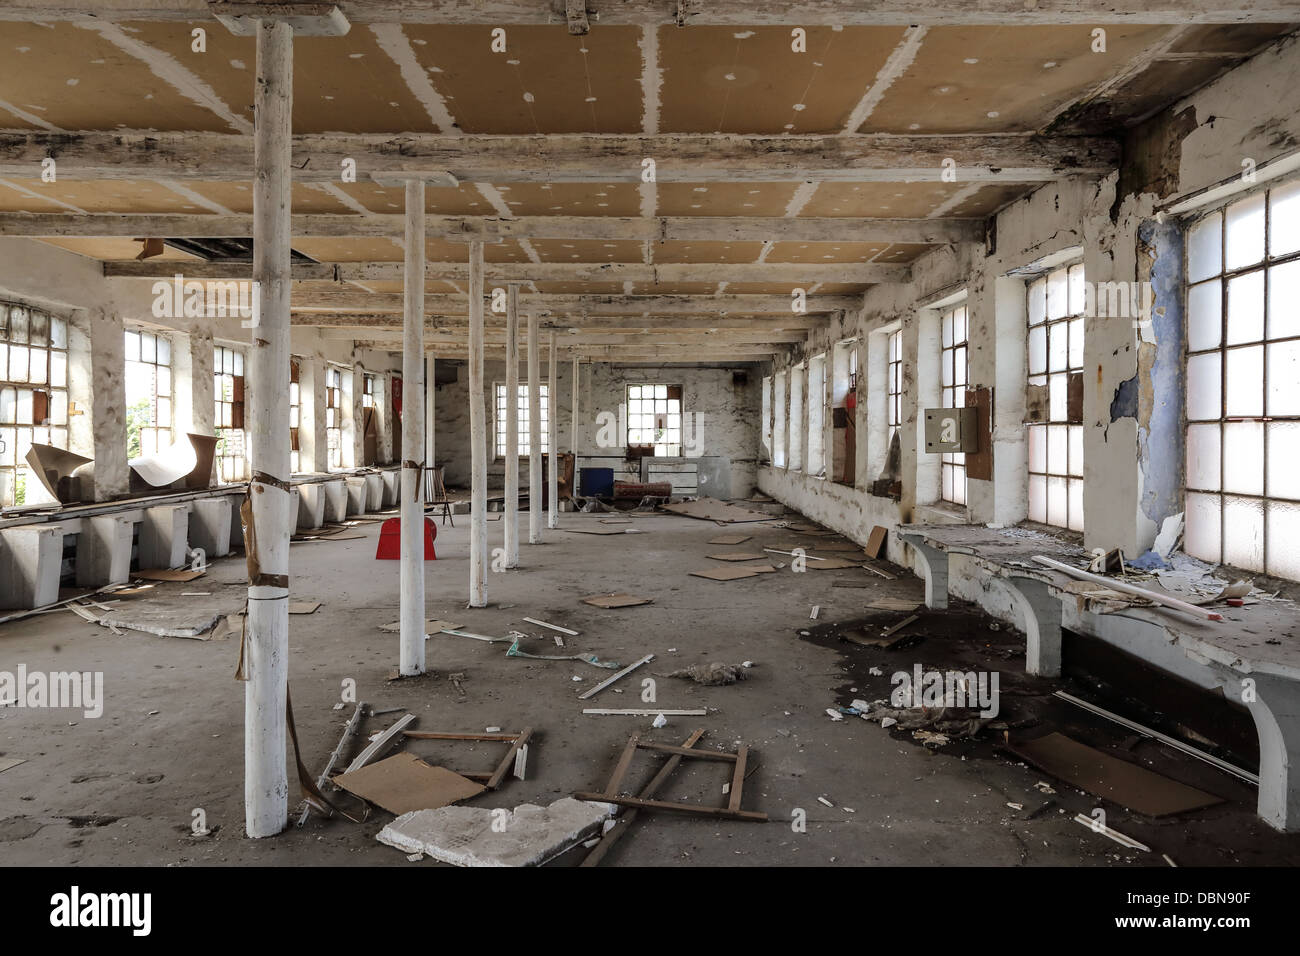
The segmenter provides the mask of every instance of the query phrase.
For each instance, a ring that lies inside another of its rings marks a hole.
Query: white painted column
[[[527,365],[528,369],[529,445],[529,544],[538,544],[541,538],[541,505],[542,499],[541,464],[540,389],[539,317],[535,310],[528,313]]]
[[[436,402],[436,358],[430,354],[425,361],[425,426],[426,430],[425,441],[425,453],[424,457],[427,467],[434,467],[436,463],[436,426],[435,422]]]
[[[417,676],[425,671],[425,593],[423,541],[424,505],[421,489],[422,471],[421,460],[427,438],[424,419],[425,405],[421,400],[424,366],[425,216],[425,183],[411,179],[405,183],[405,235],[403,345],[403,395],[408,397],[403,408],[400,519],[400,580],[399,673],[403,676]]]
[[[548,416],[548,439],[550,459],[548,481],[548,498],[550,505],[547,514],[547,527],[553,529],[558,526],[558,454],[557,344],[555,331],[550,331],[549,336]]]
[[[487,544],[486,531],[486,499],[487,461],[484,384],[483,246],[479,239],[470,242],[469,283],[469,374],[472,476],[471,481],[470,580],[469,607],[482,607],[486,605]]]
[[[248,489],[256,546],[249,558],[250,573],[244,663],[247,676],[245,695],[245,794],[247,835],[256,839],[281,833],[287,822],[286,706],[288,663],[289,455],[290,238],[293,29],[287,23],[262,19],[257,26],[255,107],[254,244],[253,277],[260,287],[260,321],[252,331],[251,374],[254,408],[250,415],[252,460],[257,465]]]
[[[508,569],[518,567],[519,549],[518,508],[519,490],[518,433],[518,285],[513,283],[508,286],[506,341],[506,434],[504,527],[505,565]]]
[[[571,377],[571,421],[570,450],[575,457],[575,484],[577,473],[577,457],[579,453],[580,419],[580,386],[579,357],[575,354],[572,360]],[[575,494],[577,489],[571,489]]]

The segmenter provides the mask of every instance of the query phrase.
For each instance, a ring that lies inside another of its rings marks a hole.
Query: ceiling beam
[[[624,263],[502,263],[485,266],[485,280],[499,282],[583,282],[698,283],[737,282],[789,284],[806,287],[816,283],[876,283],[909,281],[911,269],[906,265],[866,263],[672,263],[664,264]],[[184,280],[230,280],[251,279],[252,263],[206,262],[151,259],[104,262],[104,276],[168,280],[180,274]],[[297,263],[292,264],[292,279],[343,282],[403,281],[405,264],[398,262]],[[425,271],[426,280],[467,281],[469,268],[466,263],[429,262]]]
[[[720,315],[792,314],[792,297],[781,295],[585,295],[529,294],[521,307],[541,312],[616,315],[655,313],[666,315],[712,313]],[[294,290],[291,301],[294,312],[301,315],[313,309],[329,312],[352,312],[360,314],[399,314],[403,307],[403,293],[325,292]],[[806,313],[858,310],[862,303],[861,296],[814,295],[807,297]],[[458,294],[433,294],[425,296],[426,313],[434,315],[460,315],[468,312],[468,296]]]
[[[1067,0],[945,0],[942,4],[922,5],[912,0],[852,0],[843,3],[824,0],[781,0],[756,5],[750,0],[709,0],[700,3],[677,0],[589,0],[584,6],[595,29],[603,25],[720,26],[909,25],[1026,25],[1134,23],[1212,23],[1291,22],[1295,7],[1286,0],[1110,0],[1105,3]],[[492,25],[566,25],[566,0],[389,0],[341,0],[337,5],[351,23],[487,24]],[[205,0],[9,0],[0,9],[0,20],[38,22],[93,19],[185,22],[212,18]]]
[[[500,238],[736,242],[746,241],[847,242],[875,242],[921,244],[946,244],[984,239],[982,221],[961,219],[879,219],[855,217],[805,218],[760,217],[656,217],[652,218],[541,216],[510,219],[426,216],[427,238],[463,239],[477,230]],[[115,237],[242,238],[252,236],[252,215],[0,213],[0,237]],[[405,217],[398,215],[297,214],[291,220],[293,237],[341,238],[402,237]]]
[[[293,177],[297,182],[336,182],[344,159],[354,159],[359,177],[409,175],[442,169],[462,181],[501,184],[520,182],[640,183],[645,156],[655,158],[657,183],[758,182],[900,182],[941,181],[947,160],[955,163],[956,182],[1046,182],[1072,174],[1105,175],[1119,164],[1119,140],[1100,137],[1049,137],[1006,133],[941,135],[885,134],[762,136],[723,134],[605,135],[593,134],[499,135],[383,134],[298,134],[292,138]],[[254,163],[251,135],[196,132],[37,132],[0,133],[0,175],[40,179],[43,159],[56,159],[58,176],[66,180],[93,179],[249,181]]]
[[[777,317],[659,316],[570,316],[542,317],[539,324],[542,329],[579,329],[583,331],[614,330],[691,330],[736,329],[805,330],[823,327],[828,319],[825,315],[792,315]],[[348,313],[292,313],[291,323],[296,326],[326,328],[400,328],[401,322],[388,316],[358,316]],[[426,329],[468,329],[468,318],[459,316],[440,316],[426,319]],[[484,326],[489,330],[505,330],[504,317],[487,312]]]
[[[768,333],[761,332],[697,333],[598,333],[582,332],[557,335],[557,344],[571,347],[583,345],[594,346],[634,346],[644,351],[660,347],[711,346],[721,347],[733,345],[749,347],[761,347],[804,343],[807,337],[806,332],[790,332]],[[466,343],[469,334],[425,334],[426,346],[447,345],[458,346]],[[402,340],[402,331],[398,329],[386,330],[365,330],[364,338],[375,341],[387,341],[400,345]],[[506,340],[504,334],[486,335],[484,344],[504,346]],[[356,340],[356,336],[335,330],[325,337]]]

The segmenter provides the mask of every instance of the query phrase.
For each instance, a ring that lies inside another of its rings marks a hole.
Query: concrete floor
[[[851,717],[835,723],[826,708],[889,696],[889,674],[919,661],[938,667],[987,651],[1015,700],[1038,699],[1069,682],[1035,681],[1023,676],[1023,637],[963,608],[916,646],[883,653],[825,638],[826,624],[862,619],[867,602],[886,594],[920,599],[921,583],[905,572],[889,583],[859,570],[779,572],[723,584],[687,575],[711,565],[708,539],[736,530],[754,535],[744,549],[824,542],[763,524],[728,527],[677,516],[637,516],[634,526],[647,534],[599,536],[550,531],[539,546],[521,545],[521,570],[489,574],[489,608],[466,611],[469,516],[457,516],[455,528],[438,525],[438,561],[427,564],[428,613],[479,633],[544,632],[521,621],[527,615],[582,631],[560,652],[548,638],[530,645],[535,654],[588,652],[625,663],[652,652],[658,659],[591,702],[602,707],[638,707],[640,678],[697,663],[754,661],[749,681],[717,688],[658,678],[659,707],[708,707],[707,718],[676,718],[656,732],[644,718],[583,716],[576,694],[612,673],[585,665],[508,659],[504,647],[438,634],[428,642],[428,677],[391,683],[399,638],[378,628],[397,619],[398,565],[374,560],[378,524],[362,525],[363,539],[294,544],[291,557],[293,597],[325,602],[314,615],[291,617],[291,688],[304,760],[314,776],[335,745],[351,708],[333,710],[345,678],[376,708],[402,707],[417,715],[417,729],[459,732],[535,727],[527,778],[473,799],[473,806],[510,807],[602,787],[630,733],[677,744],[697,726],[708,728],[702,745],[730,748],[743,739],[752,750],[744,807],[769,813],[770,823],[729,822],[666,814],[643,815],[606,865],[1164,865],[1161,852],[1183,865],[1300,863],[1300,837],[1277,835],[1253,817],[1253,791],[1229,777],[1147,742],[1131,748],[1138,759],[1229,799],[1207,810],[1152,821],[1108,804],[1108,824],[1153,846],[1150,854],[1123,848],[1071,821],[1100,802],[1027,767],[986,740],[958,742],[932,753],[906,735]],[[207,642],[112,632],[62,611],[0,627],[0,669],[104,671],[106,707],[99,720],[75,712],[0,708],[0,755],[27,759],[0,777],[0,860],[7,864],[415,864],[373,837],[392,816],[376,810],[364,824],[318,819],[275,838],[252,842],[243,836],[243,687],[234,680],[239,635]],[[155,589],[179,601],[212,601],[233,614],[243,606],[245,565],[239,556],[216,562],[202,580]],[[716,764],[684,762],[663,798],[719,804],[725,771]],[[450,745],[421,740],[408,749],[458,770],[489,769],[501,753],[500,745]],[[625,589],[654,598],[652,606],[605,611],[579,603],[582,596]],[[1123,738],[1092,720],[1089,743],[1100,746]],[[1057,804],[1029,819],[1045,800],[1035,782],[1052,783]],[[643,755],[630,781],[648,780],[658,761]],[[561,515],[561,526],[599,525],[599,515]],[[194,810],[203,809],[211,836],[190,835]],[[806,810],[807,832],[795,832],[789,821],[795,808]],[[811,605],[821,605],[820,627],[805,639]],[[832,580],[865,578],[867,588],[832,588]],[[465,673],[463,702],[445,676]],[[489,522],[490,547],[501,545],[502,524]],[[574,865],[582,854],[572,851],[552,865]],[[400,714],[370,720],[371,734]],[[290,771],[291,808],[298,804],[298,787]],[[210,598],[179,597],[185,591],[211,591]]]

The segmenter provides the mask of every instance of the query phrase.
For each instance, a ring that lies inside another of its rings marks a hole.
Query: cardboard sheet
[[[460,624],[437,619],[427,619],[425,623],[426,633],[435,634],[445,629],[450,630],[455,630],[461,628]],[[400,633],[400,621],[388,623],[389,624],[380,625],[379,629],[386,632],[395,633]]]
[[[1140,766],[1088,746],[1059,733],[1051,733],[1034,740],[1019,742],[1009,747],[1013,752],[1046,773],[1098,796],[1145,815],[1158,817],[1189,811],[1222,802],[1221,798],[1181,783]]]
[[[770,573],[776,570],[771,566],[737,566],[717,567],[702,571],[690,571],[690,575],[723,582],[756,576],[763,573]]]
[[[808,560],[806,566],[808,570],[827,570],[851,568],[861,568],[863,563],[860,559],[856,561],[837,557],[827,557],[819,560]]]
[[[922,606],[922,602],[915,599],[888,597],[883,597],[869,603],[867,607],[871,609],[895,611],[914,612]]]
[[[880,558],[887,539],[887,529],[882,526],[874,526],[868,538],[868,541],[864,549],[868,557],[873,558]]]
[[[312,614],[322,606],[322,602],[305,601],[289,602],[288,613],[292,615],[304,614]]]
[[[737,545],[745,542],[751,540],[752,536],[744,534],[726,534],[708,540],[707,543],[713,545]]]
[[[771,520],[771,515],[742,508],[707,496],[694,501],[663,505],[662,509],[668,512],[694,518],[729,523],[754,522]]]
[[[639,606],[652,603],[653,599],[636,596],[624,593],[616,593],[607,595],[598,595],[582,598],[582,602],[593,606],[610,609]]]
[[[708,558],[718,560],[732,562],[739,562],[763,559],[767,559],[767,554],[763,552],[753,552],[739,551],[737,552],[731,552],[711,554],[707,555]]]
[[[619,535],[627,533],[629,529],[617,527],[600,526],[602,527],[563,527],[558,529],[571,533],[602,535]]]
[[[188,582],[202,576],[206,572],[183,569],[143,569],[131,573],[130,578],[152,581],[175,582]]]
[[[334,783],[351,793],[397,815],[425,809],[435,809],[465,800],[484,791],[485,787],[446,768],[431,765],[410,753],[400,752],[393,756],[334,778]]]

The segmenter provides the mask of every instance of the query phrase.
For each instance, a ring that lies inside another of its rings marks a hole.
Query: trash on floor
[[[1019,741],[1009,747],[1012,752],[1041,770],[1078,788],[1148,816],[1159,817],[1201,808],[1222,802],[1222,798],[1205,792],[1078,742],[1062,734],[1053,732],[1033,740]]]
[[[381,830],[377,841],[407,853],[422,853],[438,861],[460,866],[539,866],[598,833],[611,810],[605,805],[564,797],[545,807],[526,803],[511,810],[455,806],[419,810],[400,816]]]
[[[597,595],[581,598],[582,603],[606,609],[613,609],[646,605],[652,603],[653,599],[640,597],[624,593],[613,593],[605,595]]]
[[[510,773],[520,780],[525,779],[528,750],[533,731],[531,727],[525,727],[520,733],[504,733],[495,727],[489,727],[484,734],[471,734],[422,731],[404,731],[402,736],[414,740],[465,741],[472,742],[504,742],[510,745],[495,768],[491,771],[479,772],[459,771],[462,777],[482,782],[488,790],[496,790]]]
[[[774,572],[775,568],[770,565],[764,566],[726,566],[711,568],[706,570],[687,572],[692,576],[704,578],[720,582],[726,582],[753,577],[760,574]]]
[[[605,788],[601,793],[581,791],[574,794],[577,799],[651,810],[664,810],[722,818],[763,822],[767,820],[767,813],[741,810],[749,748],[741,743],[735,754],[718,751],[696,749],[642,741],[639,734],[632,734]],[[731,786],[726,807],[710,807],[693,804],[677,803],[624,795],[623,779],[638,751],[646,751],[732,764]]]
[[[699,664],[660,675],[666,677],[692,680],[697,683],[708,686],[718,686],[729,685],[748,678],[744,665],[736,665],[715,662],[707,664]]]
[[[513,642],[507,652],[507,657],[524,658],[536,660],[559,661],[574,660],[586,663],[600,668],[613,669],[618,669],[623,666],[619,662],[607,661],[602,661],[594,655],[586,654],[562,655],[536,655],[525,652],[519,649],[519,640],[528,636],[515,633]]]
[[[613,684],[632,671],[653,659],[655,655],[647,654],[597,685],[579,695],[579,699],[589,699]]]
[[[424,809],[437,809],[472,797],[486,790],[484,786],[443,767],[430,765],[412,753],[400,752],[391,757],[333,778],[334,784],[396,815]]]

